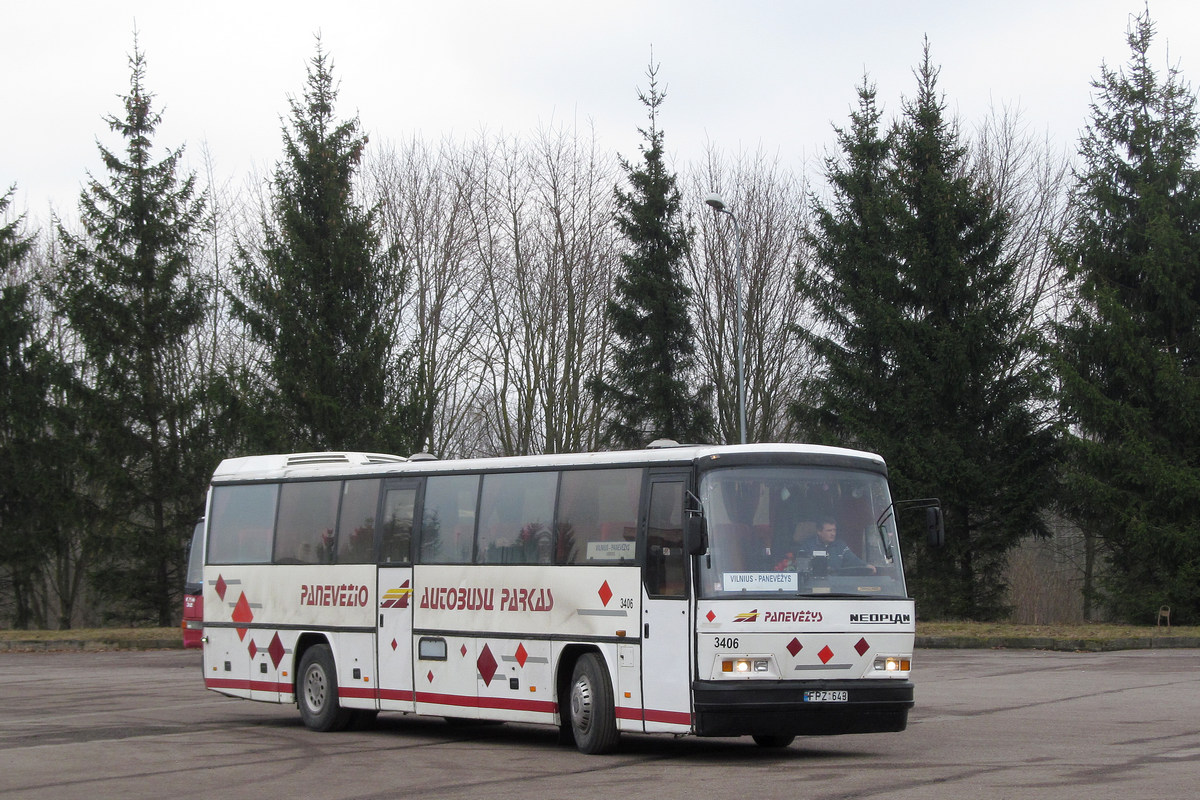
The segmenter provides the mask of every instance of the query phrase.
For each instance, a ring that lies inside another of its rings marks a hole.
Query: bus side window
[[[338,528],[337,547],[337,563],[373,563],[374,556],[375,519],[380,483],[378,479],[349,480],[344,483]]]
[[[411,562],[411,544],[417,488],[413,487],[387,488],[385,493],[382,516],[380,563],[393,564],[406,564]]]
[[[328,564],[333,562],[336,546],[335,538],[336,516],[342,481],[307,481],[283,484],[280,491],[279,508],[274,548],[274,562],[278,564]]]
[[[647,526],[647,551],[644,575],[647,593],[653,596],[683,596],[685,592],[685,569],[683,519],[683,491],[684,485],[682,481],[655,481],[650,484],[650,505]]]
[[[601,470],[569,470],[562,473],[560,497],[555,528],[559,538],[556,563],[603,565],[633,564],[636,554],[636,527],[643,473],[639,467]]]
[[[551,564],[556,547],[552,522],[558,479],[558,472],[492,473],[484,476],[480,502],[480,517],[476,563]]]
[[[462,564],[471,562],[475,531],[475,514],[478,497],[479,476],[475,475],[453,475],[449,476],[431,476],[426,481],[420,535],[420,559],[423,563]]]

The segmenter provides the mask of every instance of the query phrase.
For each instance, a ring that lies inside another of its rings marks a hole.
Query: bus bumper
[[[914,705],[913,684],[906,680],[887,679],[883,680],[862,679],[842,681],[791,681],[767,684],[756,682],[698,681],[694,683],[694,714],[696,734],[702,736],[782,735],[823,735],[903,731],[907,726],[908,711]],[[810,691],[845,691],[848,697],[844,702],[805,702],[805,693]]]

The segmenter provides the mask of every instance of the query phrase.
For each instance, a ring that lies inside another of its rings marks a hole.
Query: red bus
[[[195,524],[189,551],[189,556],[184,590],[182,624],[181,622],[183,644],[184,648],[193,648],[198,649],[202,647],[203,625],[203,573],[205,528],[203,518]]]

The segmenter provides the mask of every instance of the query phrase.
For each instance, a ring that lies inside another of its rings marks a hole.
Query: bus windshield
[[[894,514],[886,513],[891,501],[885,476],[871,472],[828,467],[758,466],[718,469],[703,473],[698,490],[709,533],[709,551],[700,561],[700,596],[708,599],[750,594],[769,596],[863,596],[901,598],[907,596],[900,559]]]

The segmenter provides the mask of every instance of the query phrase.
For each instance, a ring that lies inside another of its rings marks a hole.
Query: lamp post
[[[744,345],[742,299],[742,277],[744,253],[744,246],[742,230],[737,218],[728,208],[720,195],[713,193],[705,197],[705,203],[718,214],[728,214],[733,221],[737,238],[736,299],[737,376],[739,426],[740,442],[744,445],[747,441],[746,426],[746,411],[744,369]]]

